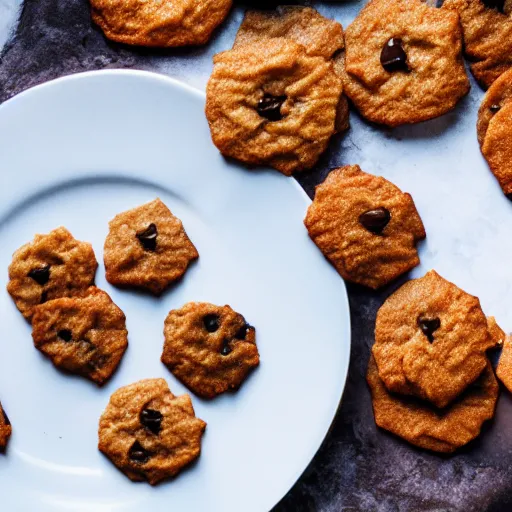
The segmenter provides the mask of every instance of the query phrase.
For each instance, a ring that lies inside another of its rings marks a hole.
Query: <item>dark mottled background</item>
[[[275,507],[274,512],[334,512],[349,510],[393,512],[442,511],[512,511],[512,404],[506,392],[501,395],[495,420],[484,428],[484,435],[453,457],[444,457],[414,449],[397,438],[376,429],[364,375],[372,343],[375,314],[390,289],[377,293],[349,285],[349,295],[352,314],[353,336],[350,370],[341,408],[326,440],[308,469],[287,496]],[[87,0],[26,0],[14,38],[4,49],[0,58],[0,102],[31,86],[63,75],[89,70],[111,68],[137,68],[163,72],[203,88],[209,74],[213,54],[230,46],[234,32],[241,19],[241,9],[237,8],[210,44],[200,49],[158,51],[132,48],[108,42],[90,22]],[[352,143],[350,136],[335,141],[316,170],[298,179],[311,196],[315,185],[322,181],[329,168],[338,163],[337,154],[341,146]],[[316,6],[326,13],[343,8],[327,2],[316,2]]]

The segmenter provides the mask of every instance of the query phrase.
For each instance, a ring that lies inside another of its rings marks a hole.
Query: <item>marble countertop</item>
[[[350,370],[341,408],[322,447],[305,473],[285,498],[275,507],[274,512],[337,512],[345,510],[390,512],[447,511],[512,511],[512,400],[503,389],[498,405],[495,419],[485,426],[481,437],[453,456],[441,456],[418,450],[375,427],[369,393],[364,377],[371,347],[376,310],[387,297],[404,279],[379,293],[348,285],[352,319],[352,346]],[[509,257],[512,247],[509,227],[512,223],[512,207],[503,195],[479,153],[475,130],[476,114],[483,92],[472,81],[472,91],[452,113],[427,123],[390,130],[369,125],[352,112],[349,134],[336,137],[315,170],[297,177],[310,196],[332,167],[357,162],[365,171],[386,176],[413,196],[427,228],[427,240],[420,248],[422,265],[412,272],[411,277],[420,276],[432,268],[468,291],[480,297],[486,313],[494,315],[505,330],[512,331],[512,293]],[[87,0],[26,0],[17,24],[16,13],[22,0],[0,0],[0,49],[12,29],[14,38],[4,46],[0,59],[0,102],[31,86],[63,75],[89,70],[111,68],[131,68],[151,70],[167,74],[203,90],[210,74],[213,54],[230,47],[243,13],[241,5],[236,8],[210,44],[201,48],[159,51],[133,48],[108,42],[91,23]],[[312,2],[321,12],[347,25],[361,8],[361,2],[347,0],[343,2]]]

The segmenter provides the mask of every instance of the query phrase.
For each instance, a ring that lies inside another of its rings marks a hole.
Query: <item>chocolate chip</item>
[[[50,265],[45,265],[45,266],[33,269],[28,273],[28,277],[32,278],[35,281],[40,285],[45,285],[49,281],[50,275]]]
[[[239,340],[245,340],[247,333],[247,331],[252,327],[248,324],[246,322],[243,326],[238,329],[235,335],[235,338]]]
[[[359,216],[359,221],[361,225],[369,231],[375,234],[381,234],[384,229],[388,224],[391,219],[391,215],[388,209],[380,207],[375,209],[369,210],[365,212]]]
[[[483,2],[488,8],[495,9],[499,12],[505,14],[504,7],[505,9],[505,0],[483,0]]]
[[[135,462],[142,464],[146,463],[150,458],[152,454],[150,452],[143,448],[141,444],[136,440],[132,445],[130,449],[128,454],[130,459]]]
[[[225,356],[229,355],[232,351],[232,348],[230,347],[229,342],[228,340],[224,340],[223,343],[220,353],[221,353],[221,355]]]
[[[212,333],[218,330],[219,326],[219,319],[218,315],[214,314],[209,314],[205,316],[204,315],[203,321],[205,329],[209,332]]]
[[[41,304],[45,303],[48,299],[47,294],[47,290],[43,290],[43,291],[41,295],[40,304]]]
[[[146,229],[142,231],[137,233],[136,236],[141,244],[145,250],[154,252],[156,249],[156,247],[158,232],[156,225],[152,222]]]
[[[287,97],[285,96],[273,96],[269,94],[265,94],[258,104],[257,111],[260,116],[265,118],[271,121],[280,121],[283,117],[281,111],[282,104],[286,101]]]
[[[66,342],[70,342],[72,339],[72,333],[71,331],[67,329],[62,329],[64,330],[59,330],[57,335],[58,335],[59,338]]]
[[[151,409],[143,409],[140,414],[140,421],[142,425],[149,429],[152,433],[157,434],[161,431],[161,423],[163,418],[162,414],[158,411]]]
[[[432,318],[422,317],[418,317],[417,323],[419,327],[423,333],[428,339],[431,344],[434,340],[433,333],[440,327],[441,323],[439,317]]]
[[[4,409],[2,409],[3,417],[5,425],[9,426],[11,423]]]
[[[407,56],[403,48],[401,38],[390,38],[382,49],[380,59],[381,63],[385,70],[389,72],[402,71],[409,71],[409,68],[407,64]]]
[[[498,104],[494,104],[490,106],[489,109],[493,114],[497,113],[501,108],[502,107]]]

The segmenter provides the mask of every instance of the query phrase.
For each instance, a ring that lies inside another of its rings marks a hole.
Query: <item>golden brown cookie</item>
[[[305,47],[285,38],[267,38],[217,54],[214,59],[214,69],[207,87],[206,114],[210,127],[213,142],[223,154],[251,165],[270,165],[286,175],[312,167],[326,148],[336,129],[335,124],[338,104],[342,90],[341,81],[334,71],[333,64],[321,57],[308,55]]]
[[[299,6],[280,6],[275,10],[258,11],[254,10],[247,11],[235,39],[234,48],[247,44],[253,44],[267,38],[285,37],[305,47],[307,55],[320,56],[328,60],[332,59],[335,54],[344,48],[343,28],[339,23],[323,16],[311,7]],[[349,108],[346,96],[341,95],[338,107],[336,123],[336,131],[340,132],[349,128]]]
[[[512,4],[509,0],[445,0],[442,8],[454,11],[459,14],[463,32],[465,54],[470,63],[470,68],[473,74],[482,87],[487,88],[503,73],[512,68],[512,20],[511,16]]]
[[[380,377],[389,391],[418,397],[429,401],[438,407],[445,407],[464,391],[483,371],[487,363],[486,350],[495,346],[495,340],[489,331],[487,319],[481,309],[479,299],[467,293],[431,270],[424,277],[407,282],[387,299],[377,313],[373,351]]]
[[[496,370],[496,374],[498,378],[505,386],[512,393],[512,337],[509,335],[504,338],[502,351],[500,357]]]
[[[83,376],[101,385],[109,379],[118,366],[128,344],[125,315],[112,301],[107,293],[95,287],[91,287],[83,296],[77,297],[56,299],[36,307],[32,324],[32,335],[35,347],[48,357],[57,368]]]
[[[255,339],[255,328],[248,324],[242,316],[227,305],[222,307],[207,303],[198,303],[190,302],[178,310],[172,310],[166,319],[164,330],[165,342],[161,360],[175,376],[197,395],[207,398],[212,398],[228,390],[233,390],[238,388],[251,370],[259,364],[259,355]]]
[[[490,87],[485,94],[478,112],[477,131],[478,138],[481,148],[483,145],[490,122],[495,114],[500,111],[502,107],[512,99],[512,69],[502,74]]]
[[[503,345],[505,340],[506,336],[505,332],[500,328],[496,321],[494,317],[490,316],[487,319],[489,333],[493,341],[493,346],[496,347]]]
[[[444,453],[450,453],[470,442],[480,434],[482,424],[493,417],[499,392],[499,388],[490,363],[487,363],[483,373],[452,405],[445,409],[440,410],[416,398],[407,397],[391,394],[386,388],[380,378],[376,363],[372,355],[370,361],[367,376],[367,381],[371,390],[375,420],[378,426],[404,439],[410,443],[421,448]]]
[[[4,452],[12,432],[12,427],[9,419],[5,411],[2,406],[0,402],[0,452]]]
[[[45,235],[36,235],[33,241],[24,245],[15,252],[9,270],[9,282],[6,288],[15,302],[17,307],[26,319],[30,321],[36,306],[56,298],[73,296],[81,293],[94,283],[95,274],[98,265],[91,244],[74,239],[70,232],[62,226]]]
[[[311,238],[333,265],[344,279],[376,289],[385,285],[419,264],[419,259],[416,247],[417,242],[426,236],[423,224],[415,207],[412,197],[384,178],[365,173],[356,165],[344,167],[331,171],[324,183],[316,188],[315,199],[309,208],[304,222]]]
[[[164,203],[159,199],[119,214],[109,224],[110,230],[104,245],[104,259],[107,281],[116,286],[144,288],[155,294],[160,294],[173,282],[182,277],[191,262],[198,258],[199,254],[187,235],[180,220],[174,216]]]
[[[111,396],[109,403],[100,419],[99,428],[99,449],[124,473],[133,481],[148,481],[152,486],[164,479],[175,476],[187,465],[199,457],[201,449],[201,439],[207,424],[196,417],[189,394],[177,397],[173,395],[164,379],[145,379],[119,389]]]
[[[345,32],[345,53],[340,56],[338,69],[342,76],[344,93],[349,97],[364,117],[373,122],[392,126],[423,121],[439,116],[453,109],[457,102],[468,92],[470,87],[462,58],[462,39],[458,16],[456,13],[431,7],[419,0],[370,0]]]
[[[91,0],[92,19],[103,31],[108,38],[114,41],[127,44],[154,47],[172,47],[205,44],[210,38],[212,33],[228,15],[233,0]]]

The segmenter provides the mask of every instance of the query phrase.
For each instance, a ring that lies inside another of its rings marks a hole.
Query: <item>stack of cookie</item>
[[[485,421],[493,417],[500,388],[486,354],[487,350],[503,342],[505,335],[492,318],[486,318],[476,297],[470,295],[432,270],[420,279],[409,281],[387,299],[378,312],[375,329],[375,340],[366,378],[371,390],[376,424],[419,447],[439,452],[449,453],[466,444],[478,436]]]

